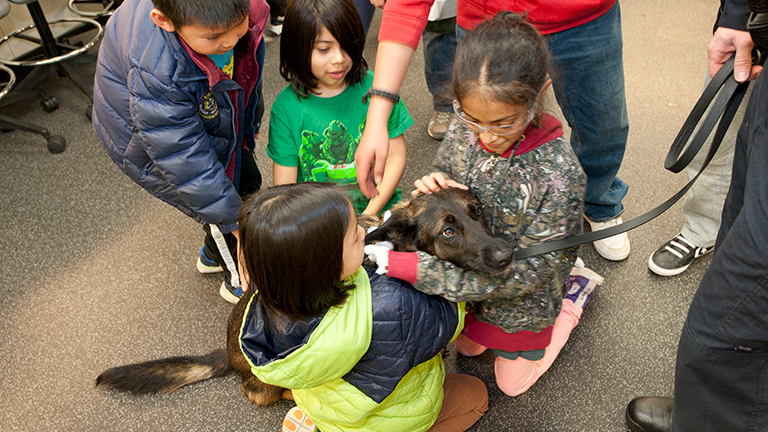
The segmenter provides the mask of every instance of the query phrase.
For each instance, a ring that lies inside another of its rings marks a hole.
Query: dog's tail
[[[162,393],[170,393],[185,385],[213,378],[222,377],[232,373],[233,369],[231,365],[226,350],[220,349],[203,356],[190,356],[174,357],[127,365],[108,369],[96,378],[96,387],[125,391],[137,394]]]

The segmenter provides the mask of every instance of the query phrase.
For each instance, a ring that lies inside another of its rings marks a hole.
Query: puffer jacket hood
[[[388,431],[399,430],[420,431],[430,429],[442,406],[444,370],[440,351],[461,332],[463,325],[464,305],[420,293],[403,281],[375,274],[373,270],[361,268],[348,280],[356,285],[343,306],[332,308],[323,316],[296,322],[276,318],[252,300],[245,314],[241,331],[241,348],[252,367],[252,371],[262,382],[292,389],[297,404],[324,432],[341,431]]]
[[[158,27],[149,16],[153,7],[152,0],[126,0],[115,12],[105,26],[105,35],[100,47],[94,82],[93,126],[97,136],[114,162],[134,181],[154,195],[172,205],[199,222],[217,224],[224,233],[236,229],[236,217],[242,201],[235,186],[239,176],[239,144],[254,145],[253,136],[258,131],[263,110],[263,102],[260,97],[260,73],[265,51],[262,36],[269,14],[269,9],[264,0],[251,0],[248,34],[242,38],[235,48],[235,80],[209,81],[209,75],[195,61],[175,33],[169,33]],[[238,73],[238,64],[249,69],[248,73]],[[249,96],[243,95],[243,87],[251,89]]]

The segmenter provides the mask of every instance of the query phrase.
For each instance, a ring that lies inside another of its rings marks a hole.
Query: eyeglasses
[[[508,136],[516,134],[524,130],[533,119],[537,110],[538,98],[537,97],[525,118],[508,125],[497,125],[485,127],[478,124],[467,119],[465,114],[462,109],[460,104],[456,99],[452,102],[454,111],[457,116],[468,128],[472,133],[479,134],[483,132],[488,132],[498,136]]]

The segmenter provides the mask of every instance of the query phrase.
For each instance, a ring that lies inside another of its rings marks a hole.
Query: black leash
[[[688,165],[699,151],[719,119],[719,123],[707,156],[698,174],[682,189],[660,205],[650,211],[621,224],[612,227],[559,240],[544,243],[526,248],[515,250],[513,259],[518,260],[606,238],[628,231],[646,223],[663,213],[679,200],[690,188],[707,166],[717,151],[724,136],[749,86],[749,82],[739,84],[733,76],[734,57],[731,57],[721,68],[706,88],[686,120],[668,152],[665,162],[665,168],[675,173],[679,172]],[[762,64],[763,59],[758,51],[754,64]],[[719,91],[719,95],[714,104],[711,103]],[[711,108],[703,120],[702,118],[711,104]],[[696,132],[692,139],[691,135]]]

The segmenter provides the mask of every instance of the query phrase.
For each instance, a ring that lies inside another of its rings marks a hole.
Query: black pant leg
[[[255,160],[253,152],[246,152],[244,151],[242,155],[241,166],[240,183],[238,190],[240,196],[244,198],[253,193],[259,190],[262,184],[262,176]]]
[[[224,272],[224,280],[228,282],[231,286],[240,286],[237,261],[236,257],[237,243],[236,237],[230,233],[221,233],[215,225],[204,224],[205,238],[204,243],[206,256],[221,266]]]
[[[760,75],[754,88],[736,144],[732,180],[723,214],[723,222],[718,238],[718,247],[691,304],[678,348],[675,381],[673,431],[720,432],[761,431],[768,430],[768,313],[768,168],[768,75]]]

